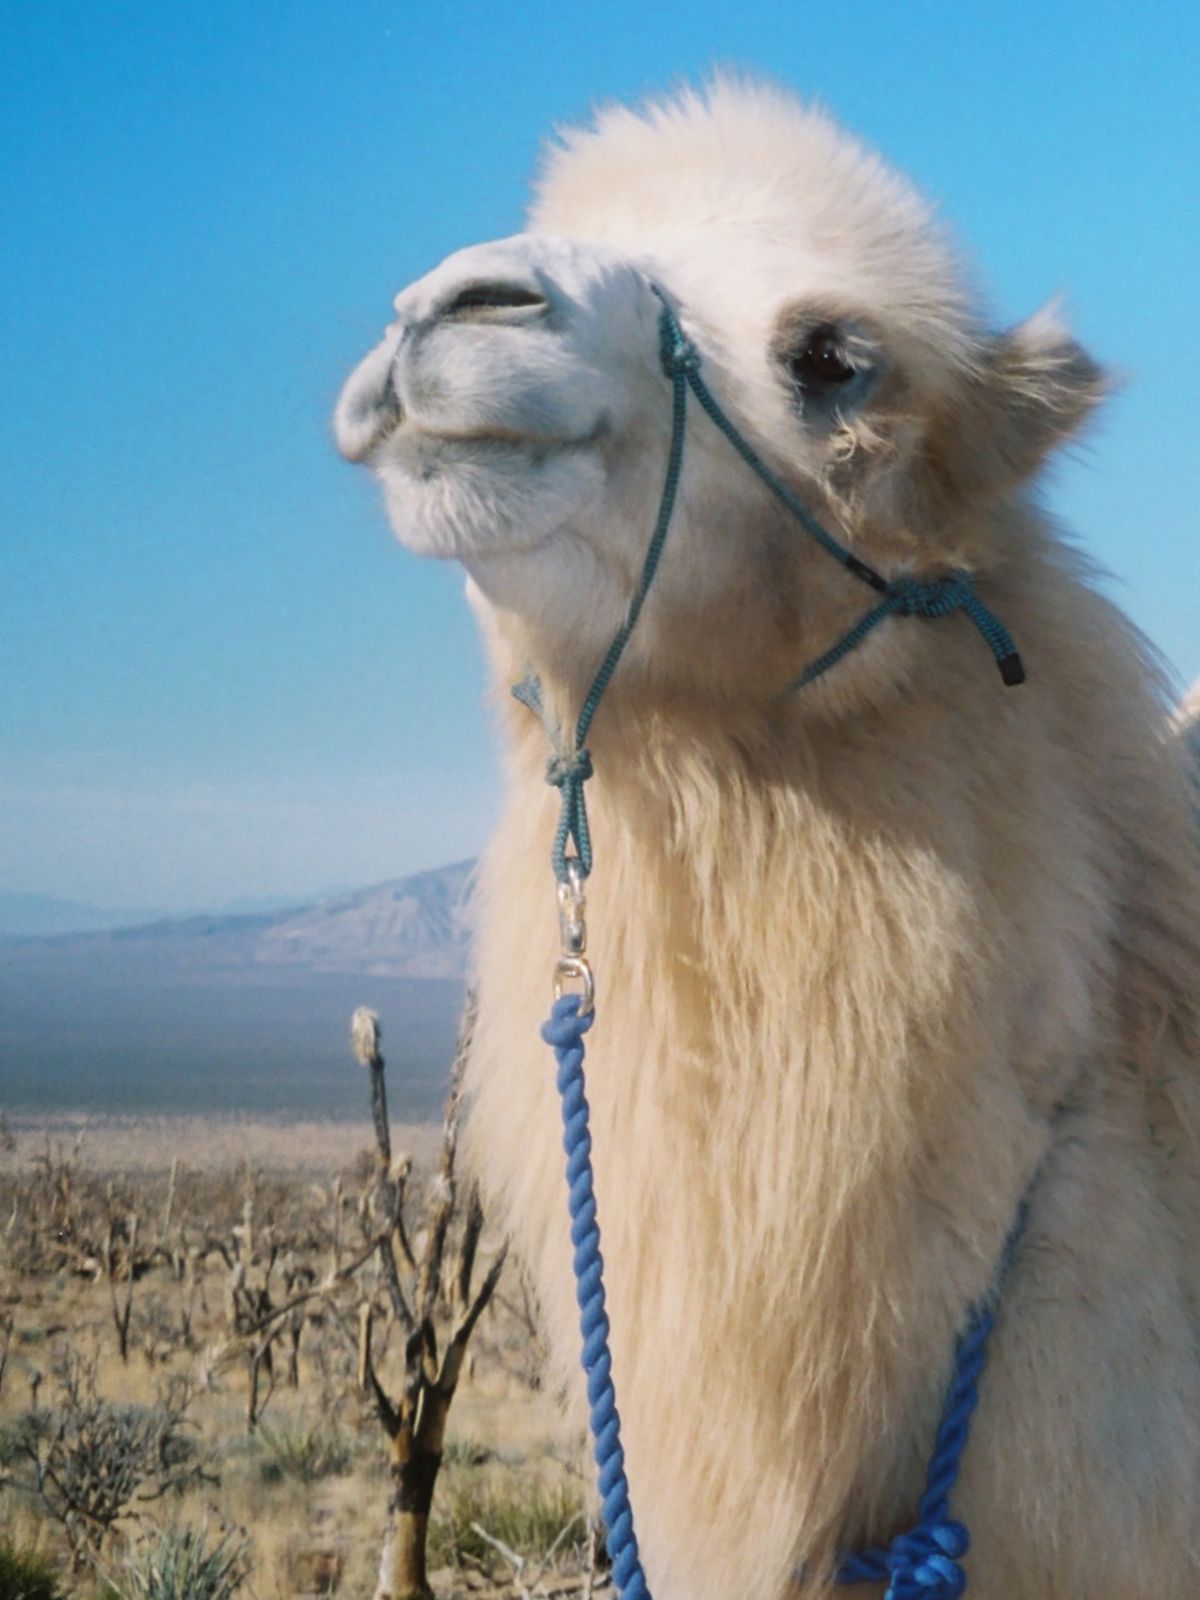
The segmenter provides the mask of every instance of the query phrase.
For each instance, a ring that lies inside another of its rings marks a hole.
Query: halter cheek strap
[[[1017,686],[1025,680],[1024,668],[1011,636],[996,616],[976,595],[968,572],[956,570],[930,580],[909,575],[888,579],[835,538],[761,457],[719,405],[702,376],[700,351],[684,334],[661,289],[651,286],[662,305],[659,316],[660,363],[672,386],[672,426],[664,488],[635,594],[586,695],[569,747],[557,747],[547,767],[547,781],[562,791],[562,809],[552,851],[552,867],[560,884],[566,881],[568,859],[577,860],[584,879],[592,870],[592,851],[583,787],[594,771],[585,743],[590,727],[639,617],[657,571],[675,507],[683,463],[688,389],[740,456],[796,518],[817,544],[851,575],[877,593],[879,601],[831,648],[808,666],[788,688],[789,693],[805,687],[829,671],[890,617],[915,617],[939,621],[961,610],[973,623],[993,655],[1005,686]],[[513,689],[514,696],[544,719],[540,684],[531,670]]]

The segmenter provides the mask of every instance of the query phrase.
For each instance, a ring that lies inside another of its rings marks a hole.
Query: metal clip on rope
[[[581,1018],[594,1010],[595,992],[594,974],[586,955],[587,935],[585,918],[586,900],[583,868],[578,858],[570,856],[565,859],[565,877],[557,883],[558,915],[561,952],[554,969],[554,998],[558,1001],[568,990],[568,985],[582,984],[578,1014]]]

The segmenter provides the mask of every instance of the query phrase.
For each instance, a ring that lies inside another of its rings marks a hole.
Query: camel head
[[[889,577],[964,567],[981,575],[1017,557],[1023,538],[1011,510],[1048,453],[1076,430],[1102,393],[1101,373],[1050,311],[1002,334],[989,330],[952,248],[921,197],[825,116],[771,86],[721,79],[640,111],[604,110],[590,130],[567,133],[546,158],[527,232],[461,250],[395,297],[393,323],[346,383],[335,416],[340,450],[378,475],[397,536],[415,553],[459,560],[505,671],[525,657],[572,682],[593,669],[630,602],[660,501],[670,435],[672,389],[659,360],[659,290],[700,353],[705,381],[746,439],[838,539]],[[666,553],[621,674],[635,683],[724,696],[777,694],[869,604],[872,597],[817,548],[690,399],[683,475]],[[893,681],[921,630],[906,629],[860,653],[859,678],[884,656]]]

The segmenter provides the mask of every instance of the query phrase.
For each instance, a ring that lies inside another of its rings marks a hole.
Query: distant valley
[[[0,937],[0,1106],[13,1112],[70,1109],[111,1112],[238,1112],[286,1116],[362,1116],[366,1083],[348,1048],[348,1018],[356,1005],[371,1004],[382,1016],[391,1097],[397,1116],[417,1121],[436,1113],[441,1101],[464,992],[471,927],[469,892],[471,863],[463,862],[308,905],[248,915],[188,917],[95,932]]]

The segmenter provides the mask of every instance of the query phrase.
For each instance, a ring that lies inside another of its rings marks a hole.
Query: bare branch
[[[454,1308],[459,1312],[469,1304],[471,1283],[478,1244],[484,1227],[484,1215],[477,1186],[472,1184],[468,1201],[462,1237],[459,1248],[454,1294]]]
[[[423,1320],[431,1318],[441,1286],[442,1263],[446,1238],[455,1203],[455,1167],[462,1098],[462,1080],[473,1037],[477,1011],[477,997],[473,988],[468,994],[462,1018],[444,1122],[430,1218],[415,1296],[417,1316]]]
[[[371,1324],[369,1315],[360,1326],[358,1339],[346,1324],[340,1308],[330,1305],[331,1319],[359,1362],[360,1380],[364,1380],[373,1400],[383,1428],[389,1438],[395,1438],[403,1424],[403,1417],[384,1390],[375,1370],[371,1350]],[[370,1312],[369,1302],[365,1302]]]
[[[381,1029],[378,1014],[367,1007],[359,1007],[353,1014],[351,1022],[351,1035],[352,1047],[357,1058],[370,1071],[370,1081],[372,1117],[380,1160],[385,1173],[390,1164],[392,1155],[385,1078],[385,1063],[380,1049]]]
[[[378,1250],[382,1273],[394,1313],[406,1331],[411,1331],[415,1325],[413,1314],[404,1295],[394,1250],[392,1237],[384,1236],[379,1239]]]
[[[453,1393],[457,1385],[466,1348],[475,1326],[491,1298],[501,1275],[507,1255],[507,1241],[502,1247],[484,1279],[474,1300],[459,1322],[447,1347],[437,1382],[438,1388]]]
[[[242,1337],[251,1338],[288,1315],[299,1306],[316,1297],[327,1295],[354,1275],[377,1249],[379,1240],[372,1240],[366,1249],[334,1273],[266,1313],[255,1322],[237,1331]]]

